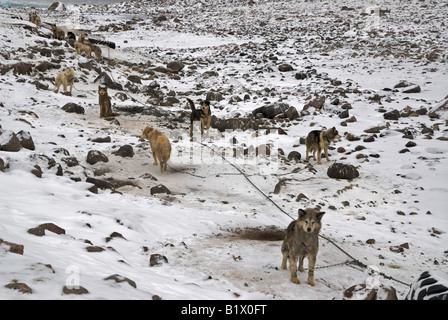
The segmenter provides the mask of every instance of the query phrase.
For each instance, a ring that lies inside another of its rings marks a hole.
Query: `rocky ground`
[[[194,298],[340,299],[344,290],[364,281],[368,275],[345,265],[316,270],[316,288],[288,283],[288,272],[279,270],[281,240],[285,228],[301,207],[320,207],[325,213],[323,232],[364,264],[375,266],[402,282],[381,279],[381,284],[394,286],[400,299],[420,273],[429,269],[446,270],[447,258],[446,238],[447,152],[448,89],[446,4],[436,1],[331,1],[214,1],[203,3],[196,1],[134,1],[102,6],[85,5],[37,11],[45,25],[40,28],[16,18],[27,18],[29,9],[1,9],[2,47],[0,51],[0,178],[22,189],[16,179],[40,179],[39,183],[75,188],[87,192],[77,199],[79,208],[60,221],[54,214],[29,214],[31,205],[4,202],[2,249],[9,243],[40,248],[34,235],[15,236],[15,232],[59,230],[46,222],[69,230],[76,240],[63,239],[68,248],[86,237],[95,251],[112,250],[105,244],[93,246],[113,231],[98,225],[118,224],[127,244],[113,246],[133,268],[125,271],[133,276],[140,293],[125,290],[129,297],[179,299],[187,292]],[[158,277],[183,277],[200,286],[198,279],[216,280],[212,287],[231,287],[229,295],[179,288],[177,294],[162,286],[150,286],[142,275],[141,260],[155,251],[167,261],[156,272]],[[72,25],[88,32],[88,38],[114,42],[115,50],[101,44],[102,58],[78,55],[68,42],[51,39],[45,23]],[[145,125],[154,126],[170,137],[173,151],[168,172],[163,174],[153,165],[148,143],[137,140]],[[310,130],[334,127],[342,137],[330,149],[330,162],[305,161],[304,139]],[[212,129],[203,140],[196,129],[192,143],[188,135],[190,110],[185,98],[210,100],[212,105]],[[66,66],[73,68],[77,77],[72,96],[53,93],[55,75]],[[118,116],[100,120],[97,99],[97,86],[105,82]],[[327,241],[321,241],[320,267],[346,262],[347,256]],[[335,162],[348,166],[357,175],[333,177],[327,171]],[[118,202],[117,208],[103,211],[82,200],[91,194],[101,203]],[[91,292],[102,298],[115,297],[96,289],[98,277],[91,276]],[[144,216],[143,203],[150,203],[155,211],[153,221]],[[6,284],[21,276],[5,270],[0,278]],[[39,267],[35,274],[26,271],[30,287],[37,286],[35,276],[45,268]],[[19,263],[6,248],[1,254],[11,266]],[[105,211],[120,212],[134,203],[136,213],[109,215]],[[53,269],[66,268],[49,255]],[[182,233],[174,235],[170,228],[175,220]],[[26,218],[26,227],[17,222],[19,212]],[[77,218],[85,223],[80,225],[66,221]],[[147,237],[142,232],[162,229]],[[184,217],[173,212],[188,210]],[[227,161],[213,151],[225,153]],[[99,269],[98,257],[91,264]],[[98,224],[94,232],[86,228]],[[41,263],[30,258],[25,263]]]

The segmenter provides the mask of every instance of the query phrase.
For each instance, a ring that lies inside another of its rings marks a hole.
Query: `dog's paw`
[[[315,286],[315,283],[313,279],[308,279],[308,284],[312,286]]]
[[[291,283],[292,282],[296,284],[300,284],[300,282],[298,278],[295,278],[291,279]]]

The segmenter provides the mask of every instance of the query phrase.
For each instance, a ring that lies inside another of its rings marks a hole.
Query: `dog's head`
[[[149,126],[147,126],[143,131],[140,137],[140,141],[147,139],[149,140],[156,130],[153,128]]]
[[[315,209],[304,209],[306,210],[299,209],[298,212],[299,217],[298,222],[299,227],[303,229],[305,232],[310,234],[316,231],[319,232],[321,227],[321,221],[322,217],[325,213],[326,212],[321,212]]]
[[[206,100],[204,100],[203,102],[202,100],[200,107],[204,115],[205,114],[207,115],[210,114],[210,101]]]
[[[329,141],[333,141],[336,140],[341,139],[341,137],[338,132],[336,128],[334,127],[332,127],[324,132],[325,137],[326,136]]]
[[[75,78],[74,72],[71,68],[67,68],[64,72],[67,80],[68,82],[72,82]]]
[[[107,96],[107,87],[103,85],[99,85],[98,90],[99,95],[102,96]]]

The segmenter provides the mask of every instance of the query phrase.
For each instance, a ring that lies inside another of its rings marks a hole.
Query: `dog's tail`
[[[195,106],[193,101],[191,99],[187,98],[185,99],[189,102],[191,109],[191,110],[195,110]]]

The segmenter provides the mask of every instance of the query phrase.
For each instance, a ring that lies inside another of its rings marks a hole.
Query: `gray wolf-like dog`
[[[282,244],[281,250],[283,256],[281,268],[283,270],[287,270],[287,260],[289,259],[290,278],[293,283],[300,284],[300,282],[297,276],[297,261],[299,261],[299,271],[304,272],[303,262],[306,257],[308,258],[308,282],[311,286],[315,286],[314,277],[314,269],[319,246],[319,242],[318,240],[321,227],[321,220],[324,213],[314,209],[298,209],[298,219],[290,223],[286,231],[286,235]]]

